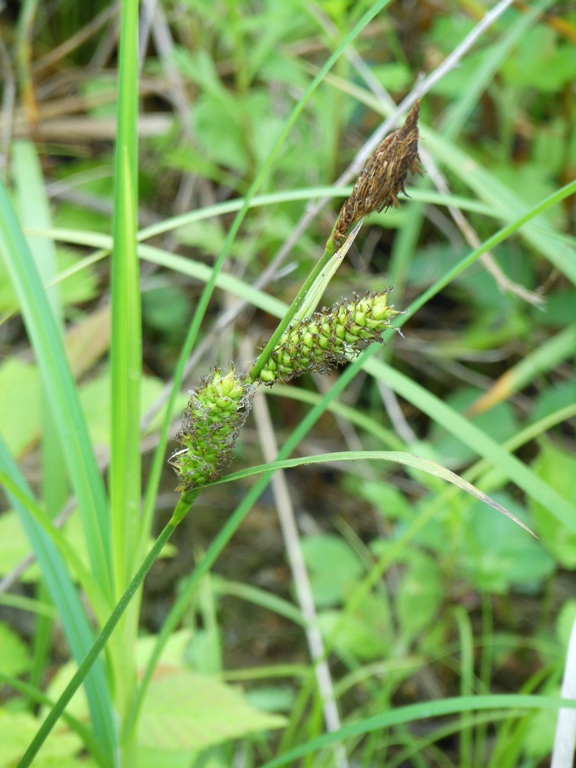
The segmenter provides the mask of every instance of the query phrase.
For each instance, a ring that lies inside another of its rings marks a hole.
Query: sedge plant
[[[343,205],[323,254],[272,337],[248,373],[238,372],[232,364],[227,370],[216,368],[192,394],[177,438],[182,446],[169,460],[178,473],[181,497],[172,517],[136,573],[64,692],[51,711],[19,765],[28,765],[79,686],[84,680],[117,626],[127,614],[146,574],[179,523],[190,510],[203,487],[216,481],[232,459],[235,442],[249,413],[256,387],[263,384],[269,386],[312,372],[321,373],[337,365],[351,361],[371,344],[382,341],[383,333],[393,327],[392,320],[402,314],[388,303],[390,291],[371,292],[338,302],[333,306],[313,312],[331,278],[357,234],[365,216],[399,204],[398,195],[404,191],[408,175],[420,173],[418,150],[418,124],[419,102],[415,103],[403,127],[386,137],[367,162],[350,196]],[[390,453],[381,457],[438,475],[479,496],[474,488],[439,466],[416,457]],[[128,705],[128,726],[135,727],[146,688],[157,660],[153,654],[137,694]],[[219,536],[219,549],[239,522],[231,518],[228,529]],[[197,582],[210,563],[208,557],[195,572]],[[127,188],[125,202],[130,212],[133,189]],[[279,463],[283,466],[296,465],[303,460]],[[165,637],[172,627],[168,621],[163,631]],[[19,490],[8,482],[8,486],[16,496]],[[132,245],[129,239],[124,246],[128,251]],[[306,461],[322,461],[321,456]],[[162,634],[157,645],[162,648]]]
[[[138,725],[157,662],[189,599],[247,513],[275,469],[326,460],[324,456],[288,460],[289,451],[322,408],[316,408],[276,462],[241,472],[235,477],[261,476],[241,507],[231,516],[191,575],[159,635],[141,677],[137,681],[133,653],[137,632],[138,607],[143,579],[205,486],[222,481],[221,474],[233,458],[235,443],[248,416],[257,387],[281,384],[309,372],[321,373],[344,362],[350,364],[335,387],[339,392],[362,365],[370,366],[425,407],[438,410],[440,406],[414,382],[373,357],[376,346],[406,317],[389,303],[389,290],[350,297],[318,312],[317,307],[331,279],[354,240],[365,216],[397,205],[410,174],[419,174],[418,129],[419,101],[414,104],[403,127],[384,138],[367,161],[349,198],[345,201],[322,255],[253,366],[246,373],[233,365],[216,368],[192,393],[178,437],[181,446],[169,459],[178,476],[179,501],[168,524],[146,554],[157,480],[164,456],[155,461],[142,512],[140,502],[139,390],[141,367],[140,317],[136,228],[137,192],[137,107],[134,86],[137,76],[137,3],[122,2],[119,112],[115,172],[116,183],[112,293],[112,370],[113,438],[109,488],[105,489],[92,452],[54,317],[50,311],[7,195],[2,188],[2,248],[11,265],[13,281],[21,287],[20,298],[29,333],[44,373],[46,389],[67,464],[73,468],[74,491],[90,549],[90,573],[75,555],[31,493],[7,452],[2,449],[0,471],[13,506],[17,508],[40,560],[47,584],[60,613],[72,629],[67,637],[78,669],[55,704],[32,690],[25,693],[51,710],[18,764],[30,765],[58,719],[66,717],[100,766],[137,764]],[[361,736],[377,729],[427,716],[431,710],[425,706],[387,713],[308,744],[270,762],[270,766],[287,764],[336,740]],[[494,456],[520,486],[549,501],[550,492],[515,459],[462,419],[459,423],[446,411],[456,428],[465,431],[482,456]],[[465,481],[431,461],[401,452],[376,452],[367,458],[392,461],[444,480],[505,511]],[[557,700],[510,696],[496,704],[493,698],[437,702],[436,715],[513,706],[556,708]],[[279,142],[335,59],[386,3],[378,2],[360,19],[316,78]],[[64,711],[67,704],[82,683],[88,695],[91,729]],[[73,563],[74,576],[89,597],[99,631],[94,632],[63,562]],[[218,267],[210,276],[188,336],[192,345],[217,277]],[[494,245],[540,212],[514,209],[509,217],[516,222],[493,238]],[[229,233],[229,246],[257,187],[255,183]],[[571,508],[559,497],[555,506],[559,519],[569,524]],[[441,138],[430,135],[430,144],[439,156],[447,149]],[[479,188],[488,186],[478,170],[468,173]],[[465,162],[452,150],[447,161],[464,168]],[[375,580],[389,562],[389,553],[370,577]],[[329,459],[357,461],[358,454],[340,454]],[[535,243],[543,235],[536,230],[529,232]],[[562,198],[557,196],[541,205],[541,210]],[[467,258],[470,264],[478,257],[481,247]],[[169,414],[160,445],[165,444]],[[408,317],[419,307],[406,307]]]

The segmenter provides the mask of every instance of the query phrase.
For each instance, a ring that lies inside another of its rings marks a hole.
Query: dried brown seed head
[[[405,185],[408,174],[422,174],[418,152],[418,121],[420,105],[419,99],[413,106],[407,116],[404,125],[399,129],[391,133],[376,147],[360,174],[351,195],[343,205],[332,234],[332,239],[336,248],[341,246],[347,233],[356,222],[374,211],[380,212],[392,206],[399,207],[397,195],[405,190]]]

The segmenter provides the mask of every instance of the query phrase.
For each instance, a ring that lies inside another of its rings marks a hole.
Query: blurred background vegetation
[[[321,629],[330,640],[330,662],[344,723],[396,706],[457,695],[492,692],[558,692],[568,637],[575,613],[576,530],[560,525],[548,507],[520,490],[504,468],[483,463],[474,445],[452,434],[440,410],[364,372],[343,392],[340,412],[326,413],[297,450],[301,455],[357,448],[406,450],[432,459],[475,483],[538,532],[538,542],[496,512],[407,470],[366,464],[302,467],[287,474]],[[138,220],[147,244],[184,262],[142,254],[143,412],[148,413],[169,381],[205,278],[195,265],[212,266],[242,199],[312,79],[371,3],[345,0],[168,0],[142,3]],[[392,285],[395,308],[405,309],[479,244],[576,178],[576,3],[514,1],[421,101],[421,147],[427,173],[407,186],[411,201],[368,220],[334,280],[325,302]],[[575,195],[546,210],[448,283],[378,352],[385,362],[519,458],[526,468],[574,505],[576,496],[574,351],[576,347]],[[109,261],[97,236],[111,234],[119,7],[107,1],[7,2],[0,17],[0,67],[2,72],[1,173],[8,182],[25,167],[21,139],[35,143],[45,183],[69,350],[94,444],[105,467],[109,443]],[[204,341],[185,382],[189,389],[213,366],[233,360],[244,369],[276,326],[274,317],[251,301],[222,328],[218,322],[275,263],[264,290],[288,303],[321,253],[348,187],[329,186],[347,169],[392,108],[456,49],[492,6],[473,0],[395,0],[382,9],[337,62],[301,112],[257,193],[273,197],[249,210],[223,268],[228,280],[215,292],[203,327]],[[188,663],[195,669],[242,683],[254,705],[286,716],[285,747],[322,731],[321,715],[302,689],[311,665],[303,629],[276,609],[274,599],[293,600],[291,577],[272,496],[264,493],[218,562],[186,616]],[[526,714],[499,726],[477,714],[465,723],[420,723],[350,741],[355,766],[545,766],[551,749],[555,713]],[[39,447],[42,399],[16,297],[0,263],[0,431],[33,488],[41,485]],[[170,556],[158,562],[146,582],[141,617],[142,633],[157,633],[187,574],[251,483],[247,480],[208,489],[179,530]],[[267,393],[279,445],[339,371]],[[29,674],[28,645],[35,631],[27,613],[5,608],[3,633],[23,654],[14,674]],[[9,574],[28,550],[9,513],[0,516],[1,575]],[[266,751],[257,740],[214,750],[202,765],[257,765]],[[259,435],[250,421],[242,433],[234,469],[262,462]],[[167,465],[157,503],[158,527],[174,509],[176,478]],[[18,205],[29,236],[43,234],[24,174]],[[144,473],[158,426],[151,412],[142,438]],[[46,668],[51,675],[66,653],[55,635]],[[303,227],[305,211],[326,194],[332,199]]]

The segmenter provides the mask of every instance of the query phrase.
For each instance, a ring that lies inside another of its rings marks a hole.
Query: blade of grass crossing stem
[[[56,609],[70,650],[75,661],[79,666],[93,643],[93,633],[84,607],[79,597],[77,590],[70,577],[69,571],[58,550],[47,534],[15,496],[7,491],[8,500],[15,511],[33,549],[49,594]],[[93,668],[84,681],[94,734],[111,762],[116,746],[116,732],[112,704],[104,665],[101,659]],[[14,483],[30,496],[30,490],[1,438],[0,439],[0,469],[13,479]]]
[[[244,206],[244,198],[236,198],[170,217],[141,229],[138,236],[139,242],[173,231],[192,223],[221,216],[239,211]],[[301,201],[309,202],[321,197],[340,199],[348,197],[353,189],[353,185],[339,187],[318,185],[304,188],[297,188],[253,196],[249,208],[254,208],[288,202]],[[453,205],[467,211],[490,215],[493,210],[477,200],[453,194],[444,195],[432,190],[423,191],[420,187],[410,190],[410,198],[415,201],[439,205]],[[58,230],[60,240],[79,235],[77,230]],[[380,107],[379,103],[375,100],[366,105],[372,108]]]
[[[109,559],[107,502],[103,482],[96,463],[83,411],[80,404],[77,390],[66,359],[62,338],[48,302],[44,288],[4,185],[0,181],[0,249],[19,300],[21,311],[40,370],[44,391],[60,435],[69,475],[76,497],[92,568],[105,594],[112,605],[111,564]]]
[[[505,444],[506,449],[512,452],[517,450],[522,446],[531,441],[539,438],[550,429],[576,417],[576,402],[569,406],[559,409],[537,421],[515,434],[513,438],[508,440]],[[499,469],[490,466],[486,460],[482,459],[470,467],[466,474],[466,478],[471,482],[479,478],[478,482],[482,487],[487,489],[499,487],[504,476]]]
[[[507,225],[491,236],[438,279],[431,287],[426,290],[408,307],[404,309],[404,315],[398,318],[396,324],[398,326],[402,325],[419,309],[429,301],[466,269],[473,264],[480,256],[508,238],[541,213],[547,210],[576,192],[576,180],[556,191]]]
[[[481,254],[493,248],[519,229],[528,221],[572,194],[576,191],[576,182],[572,182],[559,189],[513,222],[506,226],[490,237],[447,272],[405,310],[406,315],[396,320],[396,326],[401,324],[469,266],[474,263]],[[280,317],[285,313],[286,305],[277,299],[245,283],[231,275],[220,273],[217,280],[217,286],[235,296],[246,298],[256,306],[273,315]],[[210,268],[151,246],[140,245],[139,249],[140,257],[156,265],[177,271],[204,282],[208,282],[211,272]],[[56,239],[77,245],[104,249],[103,253],[111,248],[111,238],[101,235],[68,230],[54,229],[49,232]],[[434,196],[434,202],[438,204],[450,202],[462,206],[462,200]],[[491,215],[491,211],[483,204],[477,210],[485,215]],[[467,205],[468,210],[476,210],[472,205]],[[422,200],[428,200],[428,196],[423,196]],[[411,195],[416,199],[418,193]]]

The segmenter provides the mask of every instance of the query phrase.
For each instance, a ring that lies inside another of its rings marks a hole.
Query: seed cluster
[[[344,300],[309,317],[294,323],[288,328],[260,374],[260,380],[269,386],[278,381],[287,381],[308,372],[324,372],[328,369],[344,363],[357,354],[371,342],[380,342],[382,332],[390,326],[390,319],[400,313],[387,304],[387,300],[390,291],[370,292],[363,297],[350,301]]]
[[[205,378],[199,388],[191,392],[190,400],[184,413],[182,427],[176,438],[185,446],[171,457],[170,462],[175,468],[179,476],[180,483],[177,490],[185,491],[202,486],[220,476],[221,472],[231,461],[234,447],[240,428],[244,423],[250,411],[255,388],[247,379],[245,375],[235,375],[234,366],[230,365],[228,372],[224,374],[220,369],[216,369],[211,375]]]
[[[351,195],[343,205],[332,234],[332,241],[336,249],[341,246],[348,232],[358,221],[374,211],[380,212],[393,206],[399,208],[398,194],[405,191],[405,185],[408,174],[422,174],[418,152],[418,143],[419,135],[418,124],[420,101],[417,101],[410,110],[402,127],[388,135],[376,148],[368,160],[359,176]]]

